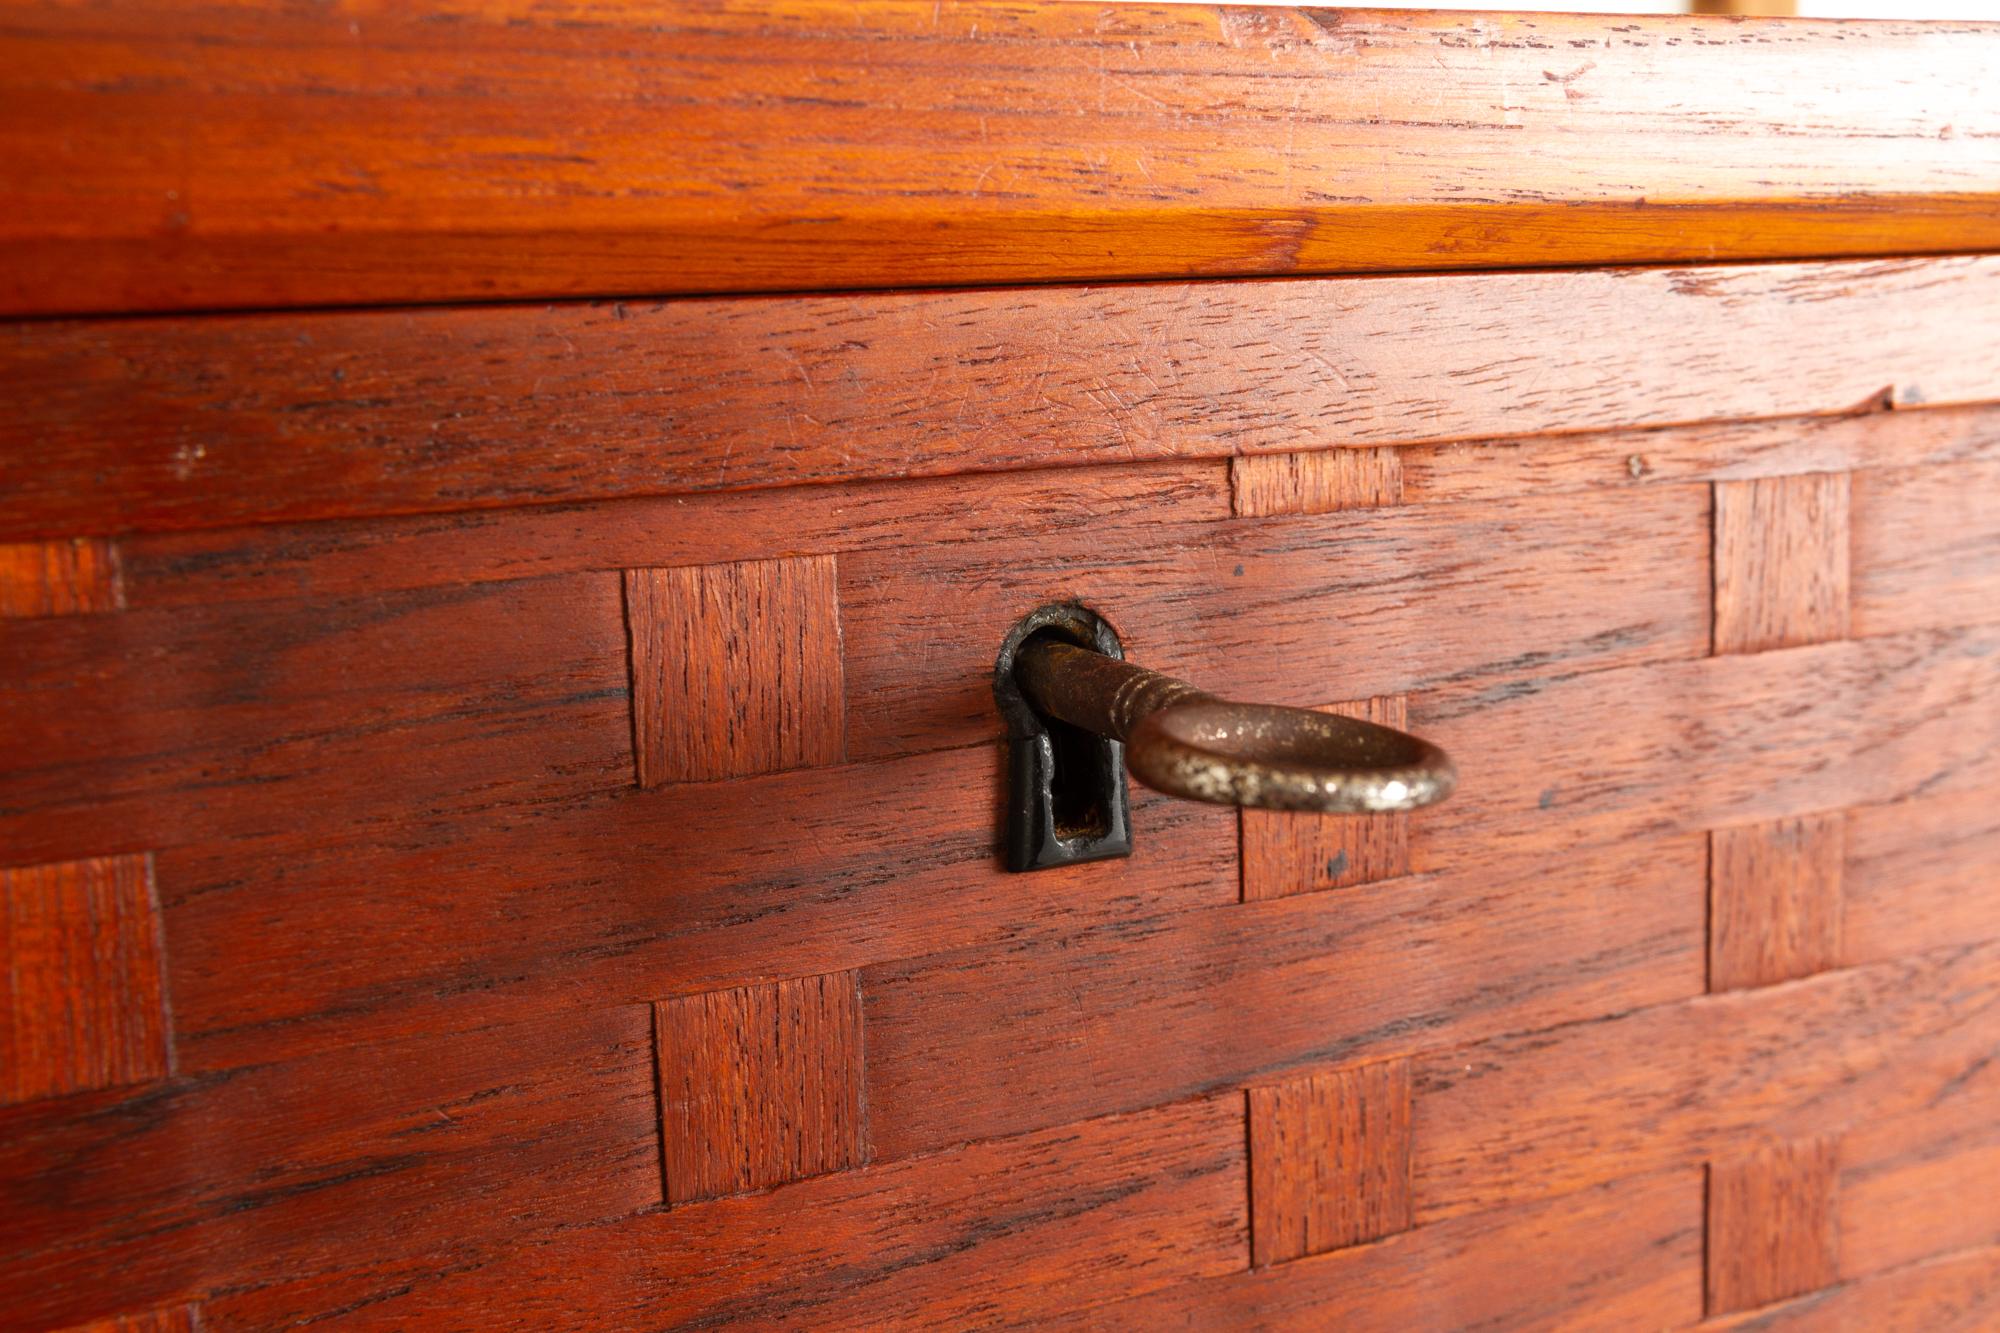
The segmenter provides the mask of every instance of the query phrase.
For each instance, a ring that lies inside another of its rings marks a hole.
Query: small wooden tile
[[[1368,883],[1410,873],[1409,820],[1406,813],[1348,816],[1241,810],[1242,899],[1260,900]],[[1321,710],[1402,729],[1407,729],[1407,696],[1396,695],[1328,706]]]
[[[111,541],[99,538],[0,544],[0,618],[50,616],[118,610],[124,605],[116,551]]]
[[[1754,1308],[1832,1285],[1837,1277],[1835,1194],[1838,1165],[1837,1141],[1818,1139],[1764,1148],[1709,1165],[1707,1223],[1707,1310],[1713,1315]]]
[[[823,556],[690,567],[626,571],[626,599],[632,662],[635,751],[640,786],[716,779],[840,762],[845,750],[844,684],[835,559]]]
[[[1402,453],[1394,447],[1328,449],[1311,452],[1240,456],[1231,459],[1232,508],[1236,516],[1301,515],[1397,505],[1403,501]]]
[[[1260,1267],[1348,1246],[1405,1230],[1412,1225],[1411,1152],[1411,1074],[1409,1062],[1402,1059],[1346,1069],[1296,1082],[1251,1089],[1248,1093],[1253,1264]]]
[[[1709,990],[1718,991],[1755,987],[1806,976],[1839,965],[1841,949],[1842,879],[1845,855],[1845,815],[1833,813],[1788,819],[1762,825],[1714,830],[1710,836]]]
[[[121,856],[0,871],[0,976],[5,978],[7,1002],[0,1025],[0,1103],[9,1103],[165,1077],[170,1065],[157,914],[153,899],[148,857]]]
[[[859,1165],[867,1159],[862,1096],[862,1022],[857,973],[848,972],[674,998],[655,1007],[667,1201],[674,1204],[746,1191]]]
[[[1845,639],[1850,627],[1849,477],[1841,473],[1717,482],[1714,491],[1714,653],[1748,653]]]

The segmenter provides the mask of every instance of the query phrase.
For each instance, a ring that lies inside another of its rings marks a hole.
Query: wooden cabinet
[[[2000,252],[2000,26],[1523,17],[1052,4],[289,6],[8,6],[0,384],[0,1328],[1620,1328],[1973,1329],[2000,1316]],[[1459,792],[1409,816],[1280,816],[1133,793],[1131,857],[1016,875],[1002,868],[995,652],[1023,613],[1070,599],[1096,609],[1145,664],[1239,694],[1394,719],[1452,751]]]

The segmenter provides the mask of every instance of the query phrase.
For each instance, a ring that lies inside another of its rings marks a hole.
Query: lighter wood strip
[[[1707,1310],[1712,1315],[1748,1309],[1799,1295],[1837,1282],[1835,1193],[1838,1164],[1837,1142],[1829,1137],[1767,1147],[1709,1165],[1707,1221]]]
[[[857,974],[848,972],[669,999],[655,1005],[667,1201],[672,1204],[747,1191],[858,1165],[867,1158],[862,1105],[862,1023]]]
[[[1850,624],[1850,581],[1849,477],[1843,472],[1715,484],[1714,611],[1714,652],[1746,653],[1832,641],[1848,636]]]
[[[626,571],[626,602],[632,660],[635,754],[640,786],[725,778],[840,762],[845,748],[844,676],[834,556],[813,556],[706,566]]]
[[[1772,984],[1836,966],[1841,962],[1846,818],[1840,813],[1796,817],[1759,825],[1715,830],[1711,833],[1709,990],[1718,991]]]
[[[1392,447],[1320,450],[1315,452],[1243,456],[1231,458],[1232,511],[1239,517],[1329,513],[1348,509],[1393,506],[1403,502],[1403,476],[1400,451]]]
[[[106,539],[82,538],[60,541],[40,541],[0,544],[0,618],[50,616],[117,610],[124,604],[115,547]]]
[[[1340,1070],[1288,1083],[1252,1088],[1248,1091],[1253,1262],[1260,1267],[1337,1249],[1407,1229],[1412,1223],[1411,1164],[1411,1068],[1405,1059]]]
[[[1986,95],[2000,35],[1990,24],[1724,22],[1674,17],[1340,13],[1202,4],[1102,12],[1059,4],[882,0],[832,16],[808,2],[456,5],[447,24],[393,5],[367,11],[362,40],[394,58],[355,60],[348,14],[267,2],[206,9],[137,0],[104,10],[22,5],[0,50],[0,95],[19,131],[0,160],[13,194],[1,234],[13,259],[0,301],[20,312],[514,299],[566,294],[903,286],[1989,250],[2000,244],[1992,201],[2000,123]],[[799,71],[812,71],[811,132],[802,132]]]
[[[1240,812],[1242,849],[1242,897],[1248,901],[1350,886],[1403,876],[1410,871],[1409,815],[1402,813],[1371,815],[1317,815],[1244,809]],[[1326,706],[1322,711],[1407,730],[1407,695],[1394,695]]]
[[[0,954],[8,1002],[0,1020],[0,1043],[7,1055],[0,1063],[0,1103],[11,1103],[164,1077],[171,1067],[157,917],[148,857],[121,856],[0,871]]]

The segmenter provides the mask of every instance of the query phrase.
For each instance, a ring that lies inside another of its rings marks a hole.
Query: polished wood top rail
[[[726,6],[674,0],[635,6],[472,0],[450,5],[304,7],[268,0],[196,8],[171,0],[86,8],[17,1],[0,5],[0,178],[9,181],[0,312],[46,313],[181,309],[1920,253],[2000,248],[2000,105],[1990,95],[2000,24],[1925,24],[1289,10],[1248,7],[761,0]]]

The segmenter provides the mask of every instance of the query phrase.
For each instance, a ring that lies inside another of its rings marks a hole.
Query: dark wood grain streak
[[[1452,1333],[1463,1328],[1535,1331],[1553,1326],[1609,1329],[1663,1326],[1700,1317],[1701,1187],[1699,1173],[1689,1170],[1614,1182],[1545,1201],[1503,1206],[1393,1235],[1385,1240],[1261,1269],[1183,1284],[1112,1306],[1073,1312],[1045,1327],[1064,1330],[1250,1328],[1316,1333],[1329,1327],[1363,1333]]]
[[[0,328],[0,393],[19,406],[0,426],[1,540],[542,503],[833,481],[1429,442],[1845,411],[1882,402],[1948,404],[2000,399],[2000,258],[1715,268],[1218,283],[13,324]],[[1787,362],[1752,376],[1776,346]]]
[[[848,972],[678,997],[654,1005],[664,1150],[666,1201],[673,1205],[742,1192],[861,1165],[868,1154],[862,1087],[862,1020],[856,973]]]
[[[142,854],[0,870],[0,971],[6,1003],[0,1023],[0,1105],[161,1078],[172,1069],[172,1051],[160,948],[160,919],[154,899],[150,860]]]
[[[640,786],[708,780],[835,763],[844,758],[845,710],[839,602],[834,557],[817,556],[679,568],[627,570],[624,578],[626,618],[631,644],[635,755]]]
[[[1710,928],[1709,989],[1717,991],[1778,983],[1833,966],[1845,955],[1841,945],[1842,899],[1846,817],[1836,813],[1805,816],[1758,825],[1714,830],[1710,843]]]
[[[1764,1146],[1710,1163],[1707,1182],[1706,1299],[1709,1314],[1721,1314],[1769,1304],[1831,1284],[1837,1277],[1837,1142],[1826,1138]]]
[[[16,259],[0,303],[34,312],[511,298],[641,292],[917,285],[1994,249],[1995,119],[1982,95],[2000,35],[1992,25],[1832,24],[1532,15],[1324,14],[1230,6],[1087,7],[885,0],[841,16],[788,0],[733,7],[482,4],[339,16],[262,2],[194,11],[159,0],[103,12],[29,3],[11,6],[0,87],[18,128],[0,162],[16,196],[2,238]],[[1700,86],[1699,107],[1671,91]]]
[[[1407,1059],[1344,1068],[1306,1078],[1248,1089],[1252,1258],[1259,1267],[1332,1251],[1408,1229],[1412,1215],[1410,1172],[1411,1073]]]
[[[1394,878],[1410,872],[1409,817],[1404,813],[1368,815],[1319,815],[1244,809],[1240,813],[1242,885],[1244,901],[1279,897]],[[1326,706],[1326,711],[1407,730],[1407,698],[1399,695]]]

